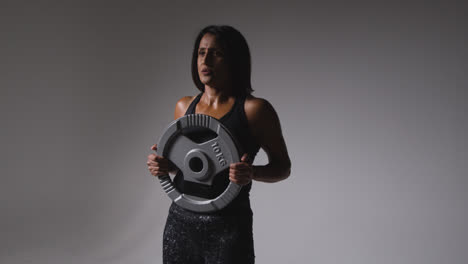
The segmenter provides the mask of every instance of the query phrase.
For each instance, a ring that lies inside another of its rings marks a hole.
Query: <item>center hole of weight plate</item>
[[[189,164],[190,169],[194,172],[198,172],[202,171],[203,167],[203,162],[200,158],[196,157],[194,157],[190,159]]]

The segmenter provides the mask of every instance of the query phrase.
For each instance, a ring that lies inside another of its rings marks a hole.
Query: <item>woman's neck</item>
[[[201,99],[203,99],[204,103],[208,105],[214,105],[228,101],[230,97],[234,97],[230,89],[223,89],[215,88],[205,85],[204,95],[203,95]]]

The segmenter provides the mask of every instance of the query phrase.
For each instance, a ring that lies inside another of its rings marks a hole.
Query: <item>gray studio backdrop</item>
[[[291,178],[275,184],[254,183],[251,198],[254,215],[254,237],[257,263],[384,264],[464,264],[468,261],[467,162],[467,36],[463,25],[467,22],[465,6],[448,2],[365,2],[292,3],[221,1],[160,1],[2,1],[0,5],[0,115],[1,119],[0,246],[0,264],[140,264],[161,263],[162,234],[170,202],[155,179],[147,171],[145,162],[151,146],[173,118],[175,103],[182,96],[198,94],[190,75],[190,59],[194,38],[201,28],[210,24],[229,24],[240,30],[246,37],[252,52],[254,95],[269,100],[278,113],[292,162]],[[267,164],[266,154],[261,151],[254,164]]]

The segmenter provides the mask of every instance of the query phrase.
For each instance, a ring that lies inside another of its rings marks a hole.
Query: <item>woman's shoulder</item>
[[[253,121],[266,116],[264,115],[270,115],[274,113],[275,113],[275,111],[273,107],[269,101],[263,98],[252,96],[254,95],[248,95],[245,100],[244,109],[248,119]]]
[[[196,97],[197,96],[184,96],[177,101],[175,109],[175,114],[174,119],[177,119],[185,115],[186,112],[188,108],[192,102]]]
[[[267,100],[263,98],[259,98],[250,95],[246,97],[244,108],[247,120],[253,137],[257,139],[261,146],[265,146],[267,144],[270,139],[275,137],[280,131],[279,119],[277,113],[271,103]]]

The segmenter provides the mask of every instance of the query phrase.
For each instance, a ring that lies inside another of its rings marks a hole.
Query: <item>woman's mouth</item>
[[[210,75],[212,74],[212,70],[209,68],[205,66],[206,67],[202,67],[201,70],[201,74],[206,75]]]

